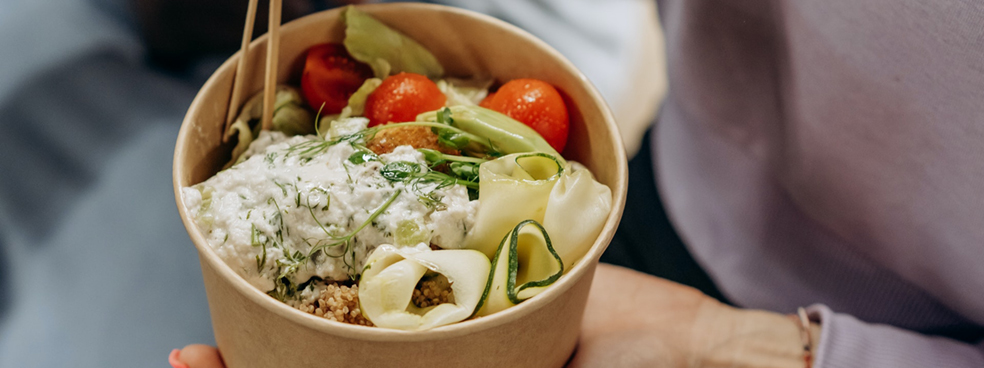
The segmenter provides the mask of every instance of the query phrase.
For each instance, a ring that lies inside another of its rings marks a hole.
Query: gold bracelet
[[[803,356],[806,368],[811,368],[813,355],[812,350],[812,336],[810,332],[810,322],[805,309],[803,307],[799,307],[796,315],[789,317],[793,318],[799,329],[802,343],[803,345]]]

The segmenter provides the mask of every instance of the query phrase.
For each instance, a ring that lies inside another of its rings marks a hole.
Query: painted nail
[[[189,368],[187,365],[178,360],[179,359],[180,349],[175,349],[171,351],[168,357],[168,361],[173,368]]]

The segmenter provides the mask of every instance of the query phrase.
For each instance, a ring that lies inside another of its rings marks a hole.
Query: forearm
[[[895,368],[938,367],[959,368],[984,367],[984,346],[976,346],[949,339],[924,335],[891,326],[865,323],[847,315],[836,314],[823,306],[813,306],[810,311],[813,321],[810,326],[813,357],[812,364],[813,368],[846,368],[850,367]],[[687,362],[687,367],[739,367],[800,368],[806,366],[800,328],[793,318],[788,316],[764,311],[714,308],[704,306],[699,312],[690,346],[692,361]]]
[[[765,311],[732,309],[728,308],[726,312],[716,309],[712,311],[708,310],[705,317],[697,319],[699,325],[694,327],[696,331],[708,331],[693,337],[694,357],[700,361],[689,362],[688,366],[711,367],[735,367],[802,368],[806,366],[800,328],[797,322],[789,316]],[[810,331],[813,343],[820,342],[820,325],[811,324]],[[715,335],[719,338],[707,338]]]

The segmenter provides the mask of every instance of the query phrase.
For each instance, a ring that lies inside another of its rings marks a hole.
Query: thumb
[[[169,357],[169,363],[175,368],[224,368],[225,366],[217,349],[210,346],[198,344],[189,345],[182,349],[172,351]]]

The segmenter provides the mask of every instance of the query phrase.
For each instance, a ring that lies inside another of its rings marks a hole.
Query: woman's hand
[[[224,368],[224,364],[220,355],[217,349],[213,347],[205,345],[196,344],[194,345],[189,345],[180,350],[175,349],[169,356],[169,363],[175,368]]]
[[[583,322],[579,346],[569,367],[579,368],[588,367],[781,367],[804,368],[803,353],[798,327],[788,316],[769,312],[737,309],[724,305],[692,288],[616,266],[600,264],[596,271]]]

